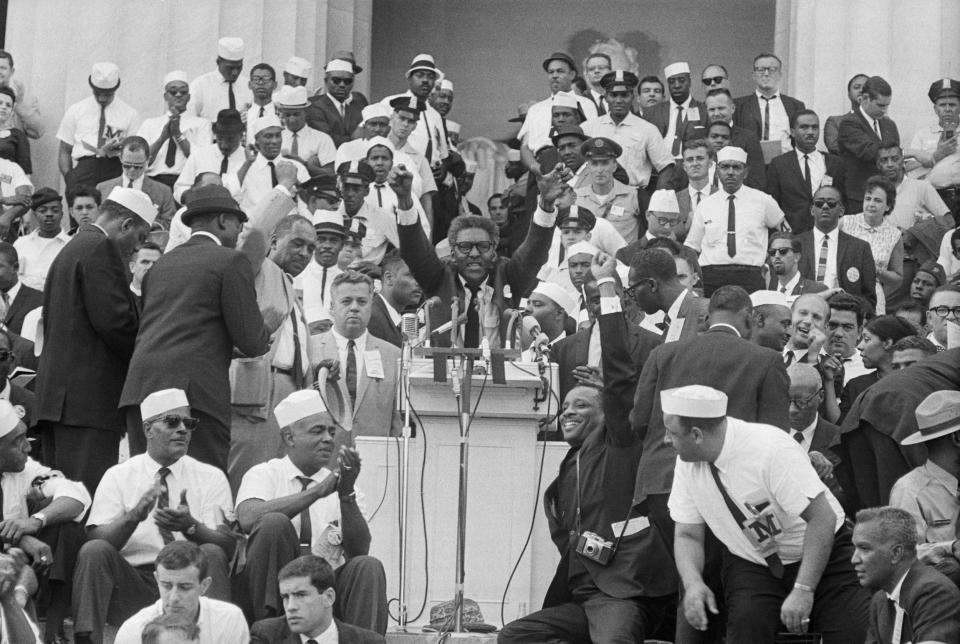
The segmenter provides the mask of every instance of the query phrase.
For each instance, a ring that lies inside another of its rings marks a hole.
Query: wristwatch
[[[42,512],[35,512],[30,518],[39,520],[41,523],[41,530],[46,527],[47,519],[46,515]]]

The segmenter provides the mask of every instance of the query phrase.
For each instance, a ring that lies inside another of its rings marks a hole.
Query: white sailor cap
[[[593,244],[587,241],[580,241],[575,243],[567,248],[567,257],[569,258],[579,254],[587,254],[594,258],[600,251],[599,248]]]
[[[750,294],[751,306],[756,307],[766,305],[778,305],[790,308],[789,300],[785,294],[775,290],[759,290]]]
[[[741,163],[746,165],[747,161],[747,152],[741,148],[734,146],[726,146],[717,152],[717,164],[721,163],[725,161],[732,161]]]
[[[274,410],[275,417],[280,428],[287,427],[300,420],[319,414],[327,413],[328,411],[318,391],[311,389],[306,389],[293,392],[280,402]]]
[[[115,186],[108,195],[107,200],[112,201],[132,211],[136,214],[149,225],[152,226],[158,214],[158,207],[152,202],[147,194],[140,190],[119,186]]]
[[[242,60],[244,56],[244,42],[241,38],[233,37],[224,37],[218,40],[218,56],[223,59],[233,61]]]
[[[176,70],[170,72],[165,75],[163,82],[164,87],[169,84],[173,82],[177,82],[188,83],[188,76],[186,72],[182,70]]]
[[[256,118],[251,125],[251,130],[254,136],[266,129],[272,127],[283,128],[282,124],[279,118],[275,113],[269,111],[262,117]]]
[[[567,107],[577,109],[578,107],[578,102],[576,97],[573,93],[567,92],[557,92],[553,97],[553,107]]]
[[[383,104],[378,102],[378,103],[369,104],[362,109],[362,122],[366,122],[375,118],[389,118],[393,111]]]
[[[728,398],[725,393],[710,387],[699,385],[691,385],[665,390],[660,392],[662,412],[667,414],[695,418],[718,418],[726,416]]]
[[[554,302],[569,315],[575,316],[577,311],[577,299],[568,291],[554,282],[544,281],[540,281],[530,294],[537,293],[548,298]]]
[[[395,153],[396,151],[395,147],[388,138],[380,136],[376,136],[367,140],[365,151],[367,154],[373,147],[382,146],[388,148],[391,152]]]
[[[665,77],[668,78],[683,74],[690,74],[690,68],[687,62],[675,62],[665,67],[664,70]]]
[[[154,392],[147,396],[140,404],[141,418],[145,422],[178,409],[189,408],[189,403],[185,391],[181,389],[171,388]]]
[[[676,194],[673,190],[665,189],[661,189],[655,191],[651,197],[647,210],[649,212],[679,213],[680,211]]]

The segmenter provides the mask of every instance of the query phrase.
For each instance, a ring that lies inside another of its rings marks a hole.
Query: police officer
[[[960,153],[958,153],[957,130],[960,123],[960,81],[949,78],[943,78],[931,84],[928,94],[938,118],[938,124],[923,128],[916,133],[909,148],[904,151],[905,156],[913,156],[922,164],[923,168],[919,176],[924,176],[936,189],[955,217],[960,216]]]
[[[581,146],[581,153],[590,168],[591,180],[589,185],[576,189],[577,204],[590,210],[600,218],[608,220],[617,230],[626,243],[633,242],[646,231],[640,227],[646,223],[641,220],[637,191],[614,177],[618,167],[617,159],[623,154],[623,148],[614,140],[604,137],[596,137],[587,140]]]

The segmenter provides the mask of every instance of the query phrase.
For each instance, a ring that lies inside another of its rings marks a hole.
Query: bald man
[[[826,420],[818,411],[824,397],[823,381],[819,371],[809,364],[795,364],[786,369],[790,380],[790,434],[809,454],[811,462],[821,480],[842,503],[842,489],[833,472],[840,463],[840,428]]]

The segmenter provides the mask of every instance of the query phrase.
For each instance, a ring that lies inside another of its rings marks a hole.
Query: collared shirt
[[[250,499],[268,501],[303,492],[303,485],[298,477],[306,476],[290,459],[288,455],[282,458],[275,458],[254,466],[244,475],[237,494],[237,506]],[[339,498],[337,494],[330,494],[315,501],[309,508],[312,531],[312,549],[315,555],[322,556],[328,551],[327,532],[329,527],[339,525],[341,516]],[[331,473],[327,468],[322,468],[307,478],[319,484]],[[356,488],[356,503],[366,519],[363,493]],[[299,513],[289,519],[299,536],[301,527]],[[332,566],[337,567],[342,561],[337,563],[328,561]]]
[[[5,197],[15,196],[17,188],[24,187],[28,187],[32,193],[33,186],[30,180],[19,165],[12,161],[0,158],[0,196]]]
[[[622,146],[623,151],[618,160],[627,173],[630,187],[646,187],[654,167],[659,171],[674,163],[673,157],[658,130],[653,124],[629,112],[620,123],[616,125],[609,113],[585,122],[581,126],[585,134],[592,137],[604,137],[612,139]]]
[[[936,190],[928,181],[905,176],[896,189],[896,198],[894,208],[884,220],[902,229],[908,229],[921,220],[933,216],[939,216],[951,212]]]
[[[837,262],[838,240],[840,230],[839,226],[826,234],[816,227],[812,229],[814,242],[812,262],[815,279],[818,275],[817,274],[824,237],[828,237],[827,257],[824,278],[822,281],[828,288],[838,288],[838,269]]]
[[[590,332],[590,336],[588,344],[588,353],[587,366],[600,367],[602,363],[602,344],[600,336],[599,324],[595,320],[591,325]]]
[[[387,183],[379,184],[371,182],[369,191],[364,202],[374,208],[378,208],[388,213],[392,214],[396,213],[399,203],[399,198],[391,186]],[[413,204],[413,208],[418,214],[421,225],[427,237],[430,238],[432,229],[421,202],[415,191],[411,191],[411,195]]]
[[[809,425],[802,429],[795,429],[791,428],[790,433],[791,437],[796,441],[796,435],[799,434],[803,436],[803,441],[798,443],[805,451],[809,453],[819,418],[819,414],[815,414],[813,421]]]
[[[862,357],[859,351],[855,349],[851,355],[845,358],[839,358],[843,364],[844,372],[844,385],[854,378],[871,373],[875,370],[869,369],[864,365]]]
[[[216,529],[222,519],[217,515],[221,512],[229,518],[233,512],[233,501],[225,474],[217,468],[186,455],[168,467],[170,473],[166,478],[171,506],[178,504],[182,491],[186,491],[187,502],[191,510],[191,515],[210,529]],[[146,491],[157,484],[160,465],[144,452],[107,470],[96,491],[87,523],[88,527],[105,525],[116,521],[134,508]],[[164,544],[155,520],[156,506],[147,518],[138,524],[120,552],[126,561],[133,566],[152,564]],[[174,539],[185,539],[181,533],[174,532]]]
[[[92,95],[69,107],[61,120],[57,134],[59,140],[72,147],[71,157],[76,160],[89,156],[95,156],[99,143],[101,106]],[[103,132],[104,140],[117,137],[121,139],[136,131],[138,116],[137,111],[116,96],[104,111],[106,126]]]
[[[693,219],[685,244],[700,253],[700,266],[735,264],[761,267],[766,261],[769,229],[779,226],[784,221],[784,214],[774,199],[766,193],[743,185],[734,195],[735,217],[736,257],[731,258],[727,253],[728,213],[728,192],[721,190],[704,199],[699,207],[695,208]]]
[[[364,360],[368,337],[369,333],[365,330],[360,336],[354,339],[354,350],[358,378],[364,372],[365,364]],[[337,345],[338,351],[338,358],[342,367],[342,372],[344,376],[348,357],[349,348],[348,344],[350,340],[338,332],[335,328],[331,328],[331,333]]]
[[[299,634],[301,644],[307,644],[312,640],[316,642],[316,644],[339,644],[339,635],[335,620],[331,619],[328,627],[320,634],[314,637],[310,637],[309,635],[303,633]]]
[[[220,174],[221,164],[224,156],[216,144],[212,144],[191,149],[191,155],[186,161],[174,186],[174,196],[178,202],[182,199],[183,192],[193,186],[197,175],[204,173],[213,173]],[[228,156],[227,173],[227,177],[232,177],[233,183],[238,185],[237,173],[246,161],[243,146],[239,146]]]
[[[960,512],[960,500],[958,500],[958,479],[932,461],[927,460],[924,464],[913,469],[895,482],[890,493],[890,505],[907,511],[913,516],[916,522],[918,536],[918,553],[922,556],[935,550],[950,551],[951,545],[956,538],[956,527]]]
[[[191,233],[190,237],[198,236],[199,237],[206,237],[212,240],[219,246],[223,245],[219,238],[209,232],[205,231],[197,231]]]
[[[780,141],[789,140],[790,136],[790,129],[788,116],[780,95],[779,90],[769,101],[770,114],[769,131],[769,140],[775,140]],[[759,90],[755,90],[761,118],[761,136],[763,128],[762,125],[766,108],[768,102]],[[818,185],[816,182],[812,185]]]
[[[180,115],[180,132],[190,145],[191,154],[200,147],[210,145],[213,141],[212,127],[211,122],[204,118],[185,112]],[[183,168],[188,158],[174,141],[176,154],[173,166],[166,166],[166,155],[168,146],[172,139],[168,139],[159,149],[153,162],[148,166],[146,174],[152,177],[165,174],[179,174]],[[169,112],[161,116],[144,120],[136,135],[143,137],[151,145],[159,139],[171,116]]]
[[[822,152],[817,150],[807,153],[802,152],[798,148],[794,148],[797,159],[801,177],[803,176],[805,170],[804,163],[806,155],[810,171],[811,189],[814,194],[817,191],[823,181],[826,174],[825,158]]]
[[[246,140],[249,145],[255,141],[255,134],[253,131],[253,124],[256,119],[261,118],[261,109],[264,117],[271,115],[277,115],[276,108],[273,102],[271,100],[262,106],[254,103],[250,106],[246,113]]]
[[[18,294],[21,289],[22,282],[18,281],[6,291],[6,294],[8,302],[8,307],[15,300]],[[5,310],[4,315],[0,317],[5,317]]]
[[[430,148],[430,156],[426,159],[429,166],[433,167],[448,156],[449,152],[444,131],[443,120],[440,114],[427,102],[426,109],[419,114],[418,124],[409,136],[408,142],[415,151],[426,158],[429,144]],[[401,96],[411,97],[415,95],[409,90],[403,93],[385,97],[380,103],[392,110],[389,101]]]
[[[785,364],[791,365],[797,363],[810,364],[814,364],[809,356],[809,348],[798,348],[792,345],[792,338],[784,348],[782,352]],[[818,358],[829,355],[822,346],[816,357]]]
[[[801,278],[799,271],[794,274],[794,276],[784,284],[781,283],[778,278],[777,290],[785,294],[790,295],[798,284]]]
[[[215,122],[219,111],[229,108],[228,84],[218,70],[213,70],[197,77],[189,84],[191,97],[187,107],[188,112]],[[249,88],[249,77],[241,73],[233,84],[233,91],[235,99],[235,109],[243,113],[253,102],[252,92]]]
[[[760,515],[762,525],[774,520],[781,531],[771,537],[784,564],[795,563],[801,559],[806,525],[800,515],[817,495],[824,494],[836,516],[835,530],[843,525],[845,515],[838,502],[818,477],[805,452],[790,435],[771,426],[757,423],[749,423],[728,417],[726,432],[721,450],[714,464],[727,493],[748,519]],[[676,523],[706,524],[726,547],[736,556],[762,566],[768,565],[731,514],[715,482],[708,461],[687,462],[677,459],[673,484],[668,504],[671,516]]]
[[[673,143],[676,136],[678,125],[678,107],[682,108],[682,114],[681,123],[684,118],[688,120],[699,120],[697,119],[690,119],[687,112],[691,109],[692,95],[690,95],[681,103],[676,103],[672,98],[668,99],[669,107],[669,121],[667,130],[663,138],[666,146],[668,150],[672,150]]]
[[[282,138],[281,155],[291,155],[292,145],[295,134],[297,143],[297,157],[306,162],[316,155],[320,166],[335,162],[337,149],[331,137],[325,133],[305,125],[295,133],[285,127],[282,132]]]
[[[13,244],[19,256],[19,275],[21,281],[29,287],[42,291],[51,265],[55,258],[70,239],[69,235],[63,230],[50,239],[39,236],[39,230],[35,230],[27,236],[18,238]]]
[[[393,157],[393,167],[402,165],[413,174],[411,189],[413,194],[421,195],[438,190],[430,166],[421,155],[410,155],[404,150],[408,149],[406,143],[402,150],[394,150]],[[342,164],[356,160],[365,159],[368,143],[366,139],[355,139],[342,143],[336,150],[334,166],[338,167]]]
[[[301,292],[305,319],[309,325],[320,320],[330,318],[329,307],[331,296],[331,286],[334,278],[343,271],[336,264],[326,268],[326,280],[323,279],[324,268],[315,259],[311,259],[307,266],[294,280],[294,288]]]
[[[698,190],[691,185],[688,185],[687,189],[690,200],[690,213],[681,213],[681,217],[685,216],[689,218],[698,205],[697,194],[700,193],[700,202],[710,196],[711,192],[712,174],[708,174],[708,183],[703,187]],[[715,168],[715,164],[711,164],[711,168]]]
[[[0,472],[0,487],[3,493],[2,510],[4,519],[27,519],[31,513],[28,507],[28,497],[33,501],[39,493],[43,499],[54,500],[61,498],[70,498],[82,504],[82,510],[70,520],[82,524],[84,515],[91,504],[91,497],[83,484],[64,477],[62,473],[44,465],[28,457],[24,469],[19,472]],[[10,385],[8,381],[0,398],[9,400]]]
[[[298,342],[300,350],[300,360],[304,376],[309,370],[309,357],[307,339],[310,334],[304,320],[299,304],[295,304],[292,317],[288,314],[279,328],[275,338],[276,348],[273,357],[272,366],[282,369],[292,369],[294,365],[294,320],[296,321]]]
[[[206,597],[200,597],[197,624],[200,630],[199,644],[232,644],[249,641],[249,632],[242,610],[234,604]],[[140,644],[143,629],[150,622],[163,615],[163,600],[158,601],[144,608],[125,621],[118,630],[114,642],[116,644]]]
[[[938,123],[936,124],[924,127],[918,130],[911,141],[910,148],[914,149],[918,149],[926,153],[932,154],[937,148],[941,142],[944,131],[943,127]]]
[[[927,335],[927,339],[931,341],[937,349],[938,352],[942,352],[947,348],[944,344],[937,340],[933,332],[932,332]]]
[[[240,208],[249,212],[271,191],[274,186],[272,182],[270,163],[276,164],[281,162],[293,164],[297,170],[297,182],[302,183],[311,179],[305,167],[298,161],[288,158],[277,157],[271,161],[259,153],[250,165],[243,179],[241,190]]]
[[[614,180],[612,188],[607,194],[601,195],[596,193],[591,185],[576,189],[577,200],[575,205],[589,209],[599,219],[605,219],[611,223],[627,244],[637,240],[639,232],[639,223],[638,218],[640,214],[636,187],[632,188],[618,181]]]
[[[862,106],[860,106],[859,110],[861,114],[866,121],[871,130],[875,133],[879,132],[882,139],[882,130],[880,129],[879,120],[875,119],[867,114],[864,110]]]
[[[533,153],[545,145],[551,145],[550,134],[552,127],[552,110],[554,97],[552,96],[530,106],[523,124],[517,135],[517,139],[521,140]],[[596,118],[597,114],[596,107],[588,98],[577,95],[576,99],[585,117],[585,121]]]

